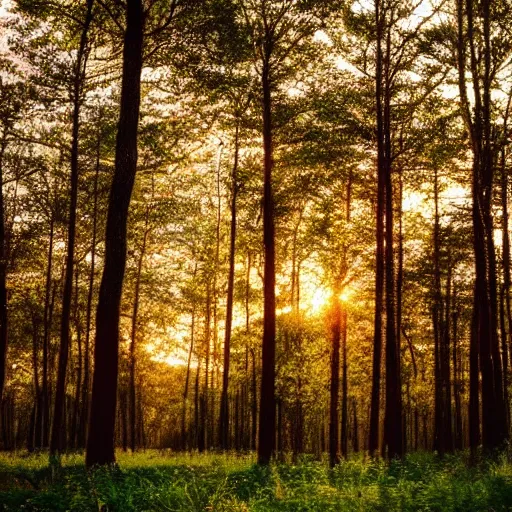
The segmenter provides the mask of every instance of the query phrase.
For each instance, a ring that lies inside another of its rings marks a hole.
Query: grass
[[[252,455],[180,455],[149,451],[135,455],[119,454],[119,468],[86,472],[82,455],[70,455],[62,458],[60,468],[49,468],[47,455],[0,454],[0,511],[117,511],[121,512],[168,511],[176,512],[275,511],[290,512],[359,511],[512,511],[512,465],[504,459],[483,462],[477,467],[469,468],[463,456],[446,457],[443,461],[430,454],[411,454],[404,462],[388,464],[356,458],[342,463],[331,471],[326,464],[305,457],[296,465],[282,463],[263,468],[256,466]]]

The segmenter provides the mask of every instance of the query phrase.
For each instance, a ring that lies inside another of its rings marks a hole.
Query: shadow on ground
[[[119,468],[102,468],[89,472],[85,470],[81,456],[62,460],[62,465],[49,467],[46,458],[0,456],[0,511],[114,511],[118,512],[169,511],[177,512],[186,511],[285,511],[289,512],[358,511],[458,511],[462,512],[512,510],[512,465],[504,459],[482,462],[476,467],[468,467],[464,456],[448,457],[441,461],[433,455],[417,454],[409,456],[405,462],[388,465],[359,458],[344,462],[331,471],[325,464],[305,457],[296,464],[278,464],[265,468],[254,465],[252,457],[216,455],[170,457],[151,453],[120,456]]]

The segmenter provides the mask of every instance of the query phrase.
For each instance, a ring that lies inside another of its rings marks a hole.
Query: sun
[[[339,296],[340,301],[344,302],[348,302],[349,301],[352,294],[352,290],[350,288],[346,287],[345,287]]]

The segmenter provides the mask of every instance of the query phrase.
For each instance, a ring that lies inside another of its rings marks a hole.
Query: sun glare
[[[311,312],[316,314],[325,307],[327,306],[332,293],[332,291],[321,288],[317,288],[311,298],[310,304],[311,308]]]
[[[347,302],[349,301],[352,294],[352,291],[347,287],[345,287],[345,288],[341,293],[339,297],[339,299],[343,302]]]

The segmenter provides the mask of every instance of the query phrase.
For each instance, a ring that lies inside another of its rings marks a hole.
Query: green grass
[[[70,455],[62,458],[60,467],[49,468],[47,455],[0,454],[0,510],[5,511],[177,511],[216,511],[255,511],[312,512],[335,511],[499,511],[512,510],[512,465],[503,458],[496,461],[484,461],[478,467],[468,468],[463,456],[447,457],[442,461],[432,455],[422,454],[409,455],[405,462],[387,465],[358,458],[344,462],[331,471],[324,462],[318,462],[305,457],[296,465],[280,463],[267,468],[257,467],[252,455],[172,455],[154,451],[133,455],[119,453],[119,469],[100,469],[88,473],[83,466],[83,455]]]

